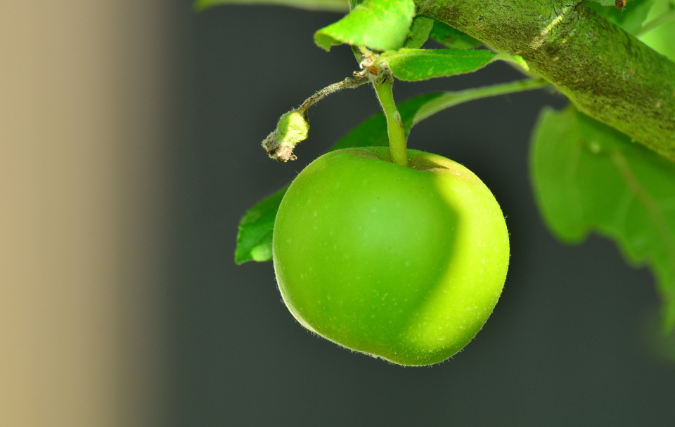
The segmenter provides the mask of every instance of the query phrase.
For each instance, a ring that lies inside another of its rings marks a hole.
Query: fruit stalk
[[[368,82],[367,78],[359,76],[355,76],[346,78],[342,81],[330,85],[317,92],[313,95],[304,101],[302,105],[298,109],[302,114],[306,114],[308,109],[315,104],[328,96],[346,89],[354,89]]]
[[[386,118],[389,141],[390,154],[393,162],[404,167],[408,165],[408,158],[406,137],[404,128],[393,95],[393,78],[390,73],[385,73],[381,80],[374,82],[374,87],[384,112]]]

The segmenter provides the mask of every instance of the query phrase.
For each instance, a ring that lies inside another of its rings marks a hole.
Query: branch
[[[578,109],[592,117],[621,131],[675,162],[675,64],[597,14],[579,1],[541,0],[415,0],[420,14],[445,22],[498,50],[520,55],[529,63],[530,70],[552,83],[573,102]]]

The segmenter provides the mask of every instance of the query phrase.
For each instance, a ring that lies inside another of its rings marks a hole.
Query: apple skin
[[[284,301],[292,314],[304,327],[342,346],[402,365],[421,366],[438,363],[455,354],[471,341],[489,318],[502,292],[509,263],[509,238],[502,211],[489,189],[467,168],[444,157],[408,149],[409,167],[392,164],[387,147],[370,147],[332,151],[315,160],[296,177],[282,200],[275,222],[273,237],[273,256],[276,278]]]

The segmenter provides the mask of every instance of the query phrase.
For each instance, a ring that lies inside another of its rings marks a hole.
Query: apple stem
[[[312,106],[328,96],[346,89],[351,89],[356,88],[364,84],[368,83],[369,80],[365,77],[361,76],[347,77],[342,81],[330,85],[320,90],[310,97],[306,99],[298,109],[302,114],[306,114],[307,110]]]
[[[393,94],[393,77],[390,73],[386,72],[382,79],[373,83],[375,89],[379,100],[383,108],[384,114],[386,118],[389,141],[390,153],[393,162],[402,166],[408,166],[407,144],[405,132],[400,115],[397,109]]]

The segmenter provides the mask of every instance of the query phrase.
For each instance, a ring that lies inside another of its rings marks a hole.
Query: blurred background
[[[313,45],[313,31],[336,20],[339,15],[271,7],[220,7],[195,15],[189,1],[69,0],[58,2],[9,2],[0,15],[0,426],[425,426],[458,425],[553,426],[558,425],[675,426],[675,370],[648,345],[658,303],[649,271],[628,267],[612,243],[596,237],[577,247],[560,246],[545,229],[536,208],[528,177],[529,135],[542,105],[565,106],[562,97],[541,91],[480,101],[453,108],[428,120],[413,130],[409,147],[442,154],[468,166],[492,189],[506,214],[512,240],[511,268],[500,304],[477,339],[449,362],[430,368],[404,368],[346,351],[305,331],[287,311],[278,292],[271,263],[235,265],[233,259],[238,220],[256,201],[274,192],[355,125],[379,109],[374,94],[366,87],[335,95],[311,110],[311,138],[298,147],[298,162],[280,165],[268,159],[259,144],[282,114],[320,88],[349,76],[357,67],[348,47],[336,47],[328,54]],[[396,84],[395,93],[399,101],[426,91],[453,90],[519,79],[520,75],[505,64],[494,64],[475,74],[417,84]]]

